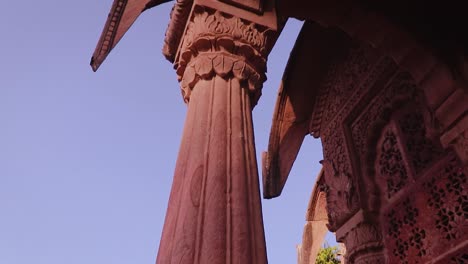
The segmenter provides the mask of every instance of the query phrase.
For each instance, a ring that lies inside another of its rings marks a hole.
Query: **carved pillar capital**
[[[383,247],[382,236],[379,226],[369,223],[362,222],[353,228],[345,235],[344,240],[347,250],[346,258],[349,260],[356,260],[350,263],[366,263],[358,261],[358,259],[366,259],[371,256],[378,255],[383,257],[382,249]],[[377,263],[376,261],[371,263]]]
[[[373,218],[361,210],[360,210],[339,229],[336,231],[337,240],[344,243],[346,247],[346,260],[350,263],[384,263],[385,256],[383,250],[383,245],[381,227],[377,224],[368,220]]]
[[[188,103],[192,90],[200,79],[209,80],[217,75],[225,79],[236,78],[241,82],[241,86],[249,90],[252,105],[256,104],[260,96],[263,83],[266,79],[266,65],[267,57],[278,35],[276,31],[265,26],[207,7],[195,5],[189,20],[174,63],[181,86],[184,101]]]

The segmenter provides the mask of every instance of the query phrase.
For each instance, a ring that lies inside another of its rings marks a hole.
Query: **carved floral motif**
[[[325,172],[324,176],[324,186],[323,190],[326,192],[327,210],[329,225],[330,229],[334,230],[342,224],[346,220],[348,215],[358,209],[356,192],[351,177],[346,173],[337,169],[332,161],[325,160],[321,162],[324,167]]]
[[[335,123],[333,127],[335,129],[325,136],[322,137],[324,156],[325,159],[331,161],[336,166],[336,170],[346,174],[350,174],[351,166],[347,154],[346,142],[339,123]]]
[[[253,102],[256,102],[261,95],[261,91],[258,86],[265,79],[241,57],[232,55],[227,53],[217,53],[204,53],[192,60],[186,68],[181,83],[182,93],[184,101],[188,102],[190,97],[191,91],[199,79],[211,79],[214,75],[218,75],[224,78],[227,77],[233,77],[246,82],[248,88],[251,93]]]
[[[349,218],[359,208],[357,191],[353,183],[354,178],[352,176],[353,169],[351,163],[349,154],[354,151],[349,149],[344,131],[346,125],[345,120],[359,102],[368,92],[372,86],[381,76],[385,72],[394,67],[394,62],[386,58],[371,63],[369,59],[370,56],[367,47],[354,47],[349,52],[344,64],[332,68],[327,79],[326,84],[322,87],[316,102],[317,102],[312,118],[310,129],[314,136],[322,136],[323,150],[325,159],[333,164],[334,170],[333,175],[341,175],[333,180],[344,177],[349,181],[352,187],[348,193],[348,201],[336,198],[331,194],[333,198],[333,203],[338,203],[341,207],[336,207],[329,203],[330,216],[332,220],[330,223],[330,228],[337,228]],[[362,134],[366,134],[364,130]]]
[[[330,123],[331,119],[335,118],[338,113],[351,97],[356,90],[362,88],[361,83],[367,75],[372,65],[368,61],[369,54],[368,53],[369,49],[362,47],[353,47],[349,52],[347,58],[342,62],[332,68],[324,86],[324,90],[328,91],[326,102],[327,103],[323,111],[327,114],[322,117],[322,127],[324,127]]]
[[[408,175],[407,170],[403,162],[402,154],[397,143],[397,137],[394,131],[389,127],[387,127],[382,134],[382,138],[377,148],[378,153],[376,171],[381,179],[377,179],[384,182],[386,188],[385,192],[388,199],[401,190],[408,182]]]
[[[266,57],[270,51],[277,36],[277,32],[245,20],[204,7],[196,6],[193,12],[192,18],[187,27],[183,43],[181,47],[179,60],[176,64],[178,68],[178,74],[182,75],[180,72],[189,61],[200,53],[210,51],[222,51],[241,56],[253,67],[259,72],[265,73],[266,69]]]
[[[187,29],[184,44],[186,47],[190,47],[196,39],[204,36],[208,36],[212,37],[215,36],[219,38],[227,36],[234,40],[242,42],[251,46],[260,53],[264,54],[266,46],[267,37],[265,33],[270,30],[266,29],[260,30],[258,25],[248,22],[237,17],[230,16],[217,11],[210,12],[206,8],[202,8],[199,12],[195,12],[193,19]]]
[[[184,101],[189,102],[191,90],[200,79],[210,79],[216,74],[224,78],[236,78],[246,83],[254,106],[261,94],[262,83],[266,80],[266,58],[272,44],[277,37],[277,33],[267,28],[230,15],[201,6],[195,6],[180,49],[178,60],[175,64],[181,85]]]
[[[409,100],[415,98],[416,86],[411,76],[405,72],[398,72],[396,75],[381,92],[377,94],[374,98],[362,112],[362,113],[351,125],[352,136],[357,152],[364,161],[367,161],[369,146],[369,133],[371,133],[375,126],[383,126],[389,121],[384,119],[391,113],[387,113],[400,102]]]
[[[347,111],[354,105],[348,102],[353,99],[357,100],[361,97],[362,91],[368,88],[361,84],[362,80],[365,80],[372,65],[368,60],[368,48],[355,46],[350,49],[345,59],[331,66],[323,85],[320,90],[315,102],[310,127],[310,131],[315,137],[319,137],[322,130],[326,130],[332,120],[335,119],[342,121],[343,116],[338,116],[339,112],[347,114],[349,112],[344,110],[343,106],[348,106]]]

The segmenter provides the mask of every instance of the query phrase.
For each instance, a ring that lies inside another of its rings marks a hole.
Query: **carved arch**
[[[367,134],[365,141],[360,140],[362,155],[360,165],[362,174],[361,175],[364,182],[363,186],[368,187],[360,190],[362,196],[377,189],[377,178],[379,173],[375,170],[375,165],[379,158],[378,144],[384,142],[383,138],[385,133],[396,134],[387,138],[388,142],[393,136],[400,144],[404,144],[400,138],[404,131],[400,131],[401,124],[396,124],[402,117],[395,116],[405,114],[405,113],[414,115],[418,117],[415,121],[420,121],[420,133],[424,133],[420,137],[426,141],[425,145],[437,142],[438,147],[430,149],[437,155],[442,151],[440,144],[438,144],[440,135],[437,130],[434,120],[434,115],[428,106],[424,96],[424,92],[420,89],[412,78],[405,72],[399,71],[388,83],[386,87],[382,90],[366,108],[362,109],[362,113],[354,122],[351,126],[352,133],[361,133]],[[381,203],[380,198],[382,194],[377,194],[374,201],[368,199],[369,204],[367,209],[377,212]],[[413,176],[421,172],[422,165],[415,164],[413,165],[420,168],[414,168],[412,164],[408,164],[410,170],[409,173]],[[410,155],[419,155],[416,153],[409,153],[403,147],[402,158],[411,159]],[[358,137],[353,134],[353,139]],[[353,144],[359,143],[359,140]]]
[[[367,136],[364,140],[362,146],[353,146],[356,148],[363,148],[360,165],[363,184],[367,188],[362,188],[358,191],[364,196],[367,196],[366,203],[366,209],[376,212],[379,210],[381,203],[380,199],[381,193],[375,178],[375,170],[376,150],[377,144],[385,127],[387,126],[391,119],[392,113],[394,109],[398,109],[411,102],[413,102],[417,95],[416,87],[412,85],[407,86],[407,93],[399,94],[395,97],[391,98],[385,98],[382,94],[381,101],[390,100],[386,105],[371,104],[365,109],[361,115],[361,118],[365,118],[365,115],[368,114],[368,124],[362,124],[367,121],[357,119],[355,124],[351,125],[351,130],[361,130],[360,133],[367,133]],[[395,76],[394,81],[398,82],[393,84],[391,80],[387,87],[392,89],[391,85],[404,85],[399,83],[398,76]],[[399,73],[401,78],[408,80],[412,80],[404,73]],[[382,89],[384,93],[386,89]],[[355,139],[356,135],[354,135],[353,139]],[[355,140],[353,143],[356,144]]]

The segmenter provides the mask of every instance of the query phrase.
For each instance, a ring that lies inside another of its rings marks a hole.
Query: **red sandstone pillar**
[[[183,137],[176,166],[173,184],[156,264],[220,264],[225,263],[262,264],[267,262],[260,198],[251,111],[259,96],[262,83],[265,79],[267,33],[266,29],[214,10],[201,7],[195,7],[187,26],[175,65],[180,78],[184,99],[188,104],[188,108]]]

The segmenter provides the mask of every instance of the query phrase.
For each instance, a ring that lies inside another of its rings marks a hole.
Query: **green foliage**
[[[339,264],[341,263],[339,259],[338,258],[338,247],[334,246],[335,247],[331,247],[327,245],[323,245],[325,246],[319,250],[316,260],[316,264]]]

